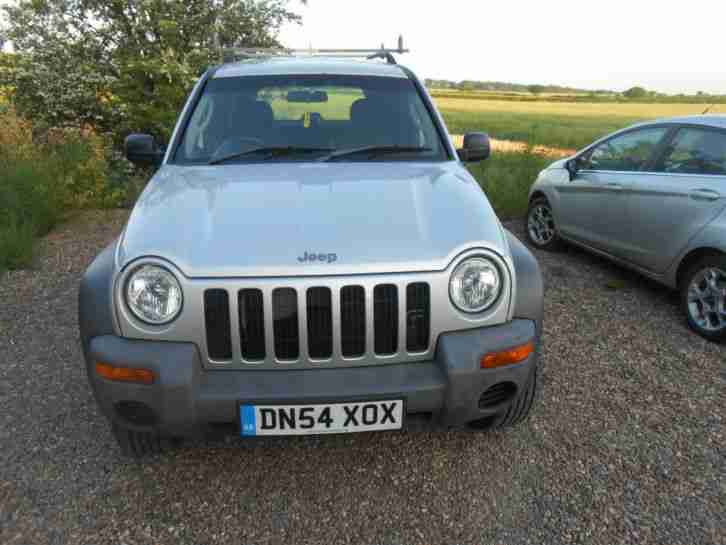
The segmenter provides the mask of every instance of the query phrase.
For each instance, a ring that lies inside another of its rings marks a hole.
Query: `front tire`
[[[158,434],[154,432],[132,430],[118,425],[115,422],[112,426],[113,434],[117,441],[123,455],[127,457],[139,460],[151,457],[157,455],[161,452],[161,443]]]
[[[525,230],[527,238],[530,244],[536,248],[550,251],[557,250],[560,245],[560,239],[558,235],[551,205],[545,197],[537,197],[530,202],[525,222]]]
[[[536,365],[531,377],[523,391],[519,393],[512,401],[503,419],[498,423],[497,428],[501,429],[515,426],[525,421],[529,416],[535,400],[539,383],[539,365]]]
[[[684,275],[680,286],[681,306],[686,315],[689,327],[698,334],[710,341],[721,342],[726,340],[726,256],[714,254],[701,259],[689,267]]]

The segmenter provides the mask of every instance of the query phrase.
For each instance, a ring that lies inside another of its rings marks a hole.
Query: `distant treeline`
[[[717,95],[701,92],[694,94],[679,94],[671,95],[648,90],[639,86],[633,87],[623,92],[617,92],[609,90],[588,90],[563,86],[534,84],[528,85],[502,82],[470,81],[453,82],[446,80],[426,79],[425,83],[435,96],[442,98],[459,98],[493,100],[506,100],[528,102],[542,101],[557,102],[609,102],[720,104],[726,104],[726,95]]]
[[[594,91],[556,85],[524,84],[520,84],[492,81],[478,81],[466,80],[458,82],[446,80],[430,79],[426,79],[425,83],[428,88],[445,89],[449,89],[463,91],[483,91],[512,93],[551,94],[588,94],[593,92],[597,94],[614,94],[614,91],[604,90],[600,90]]]

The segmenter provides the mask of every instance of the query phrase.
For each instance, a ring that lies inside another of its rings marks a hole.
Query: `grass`
[[[469,166],[469,170],[479,183],[500,219],[508,219],[525,216],[527,207],[527,195],[532,184],[536,179],[540,171],[555,159],[534,153],[529,149],[521,152],[495,153],[486,161]]]
[[[578,149],[609,133],[637,122],[664,117],[699,114],[711,105],[705,104],[656,104],[600,103],[526,102],[448,98],[437,98],[435,102],[445,118],[449,131],[455,134],[477,131],[485,131],[495,138],[521,141],[568,149]],[[714,113],[726,113],[726,105],[717,105],[710,111]]]

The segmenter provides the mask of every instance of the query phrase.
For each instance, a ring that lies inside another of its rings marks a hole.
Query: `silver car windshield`
[[[266,161],[313,161],[318,160],[351,161],[447,161],[447,154],[436,126],[414,83],[407,78],[327,75],[288,75],[284,76],[254,76],[218,78],[208,81],[188,120],[172,162],[180,164],[207,164]]]

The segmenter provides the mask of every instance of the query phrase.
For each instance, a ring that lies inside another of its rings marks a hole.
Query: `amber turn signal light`
[[[534,342],[532,341],[527,343],[504,351],[486,354],[480,359],[480,367],[483,369],[490,369],[518,363],[526,359],[534,350]]]
[[[154,375],[152,371],[146,369],[118,367],[98,362],[95,365],[95,370],[98,375],[104,378],[112,381],[131,382],[146,384],[152,384],[154,381]]]

